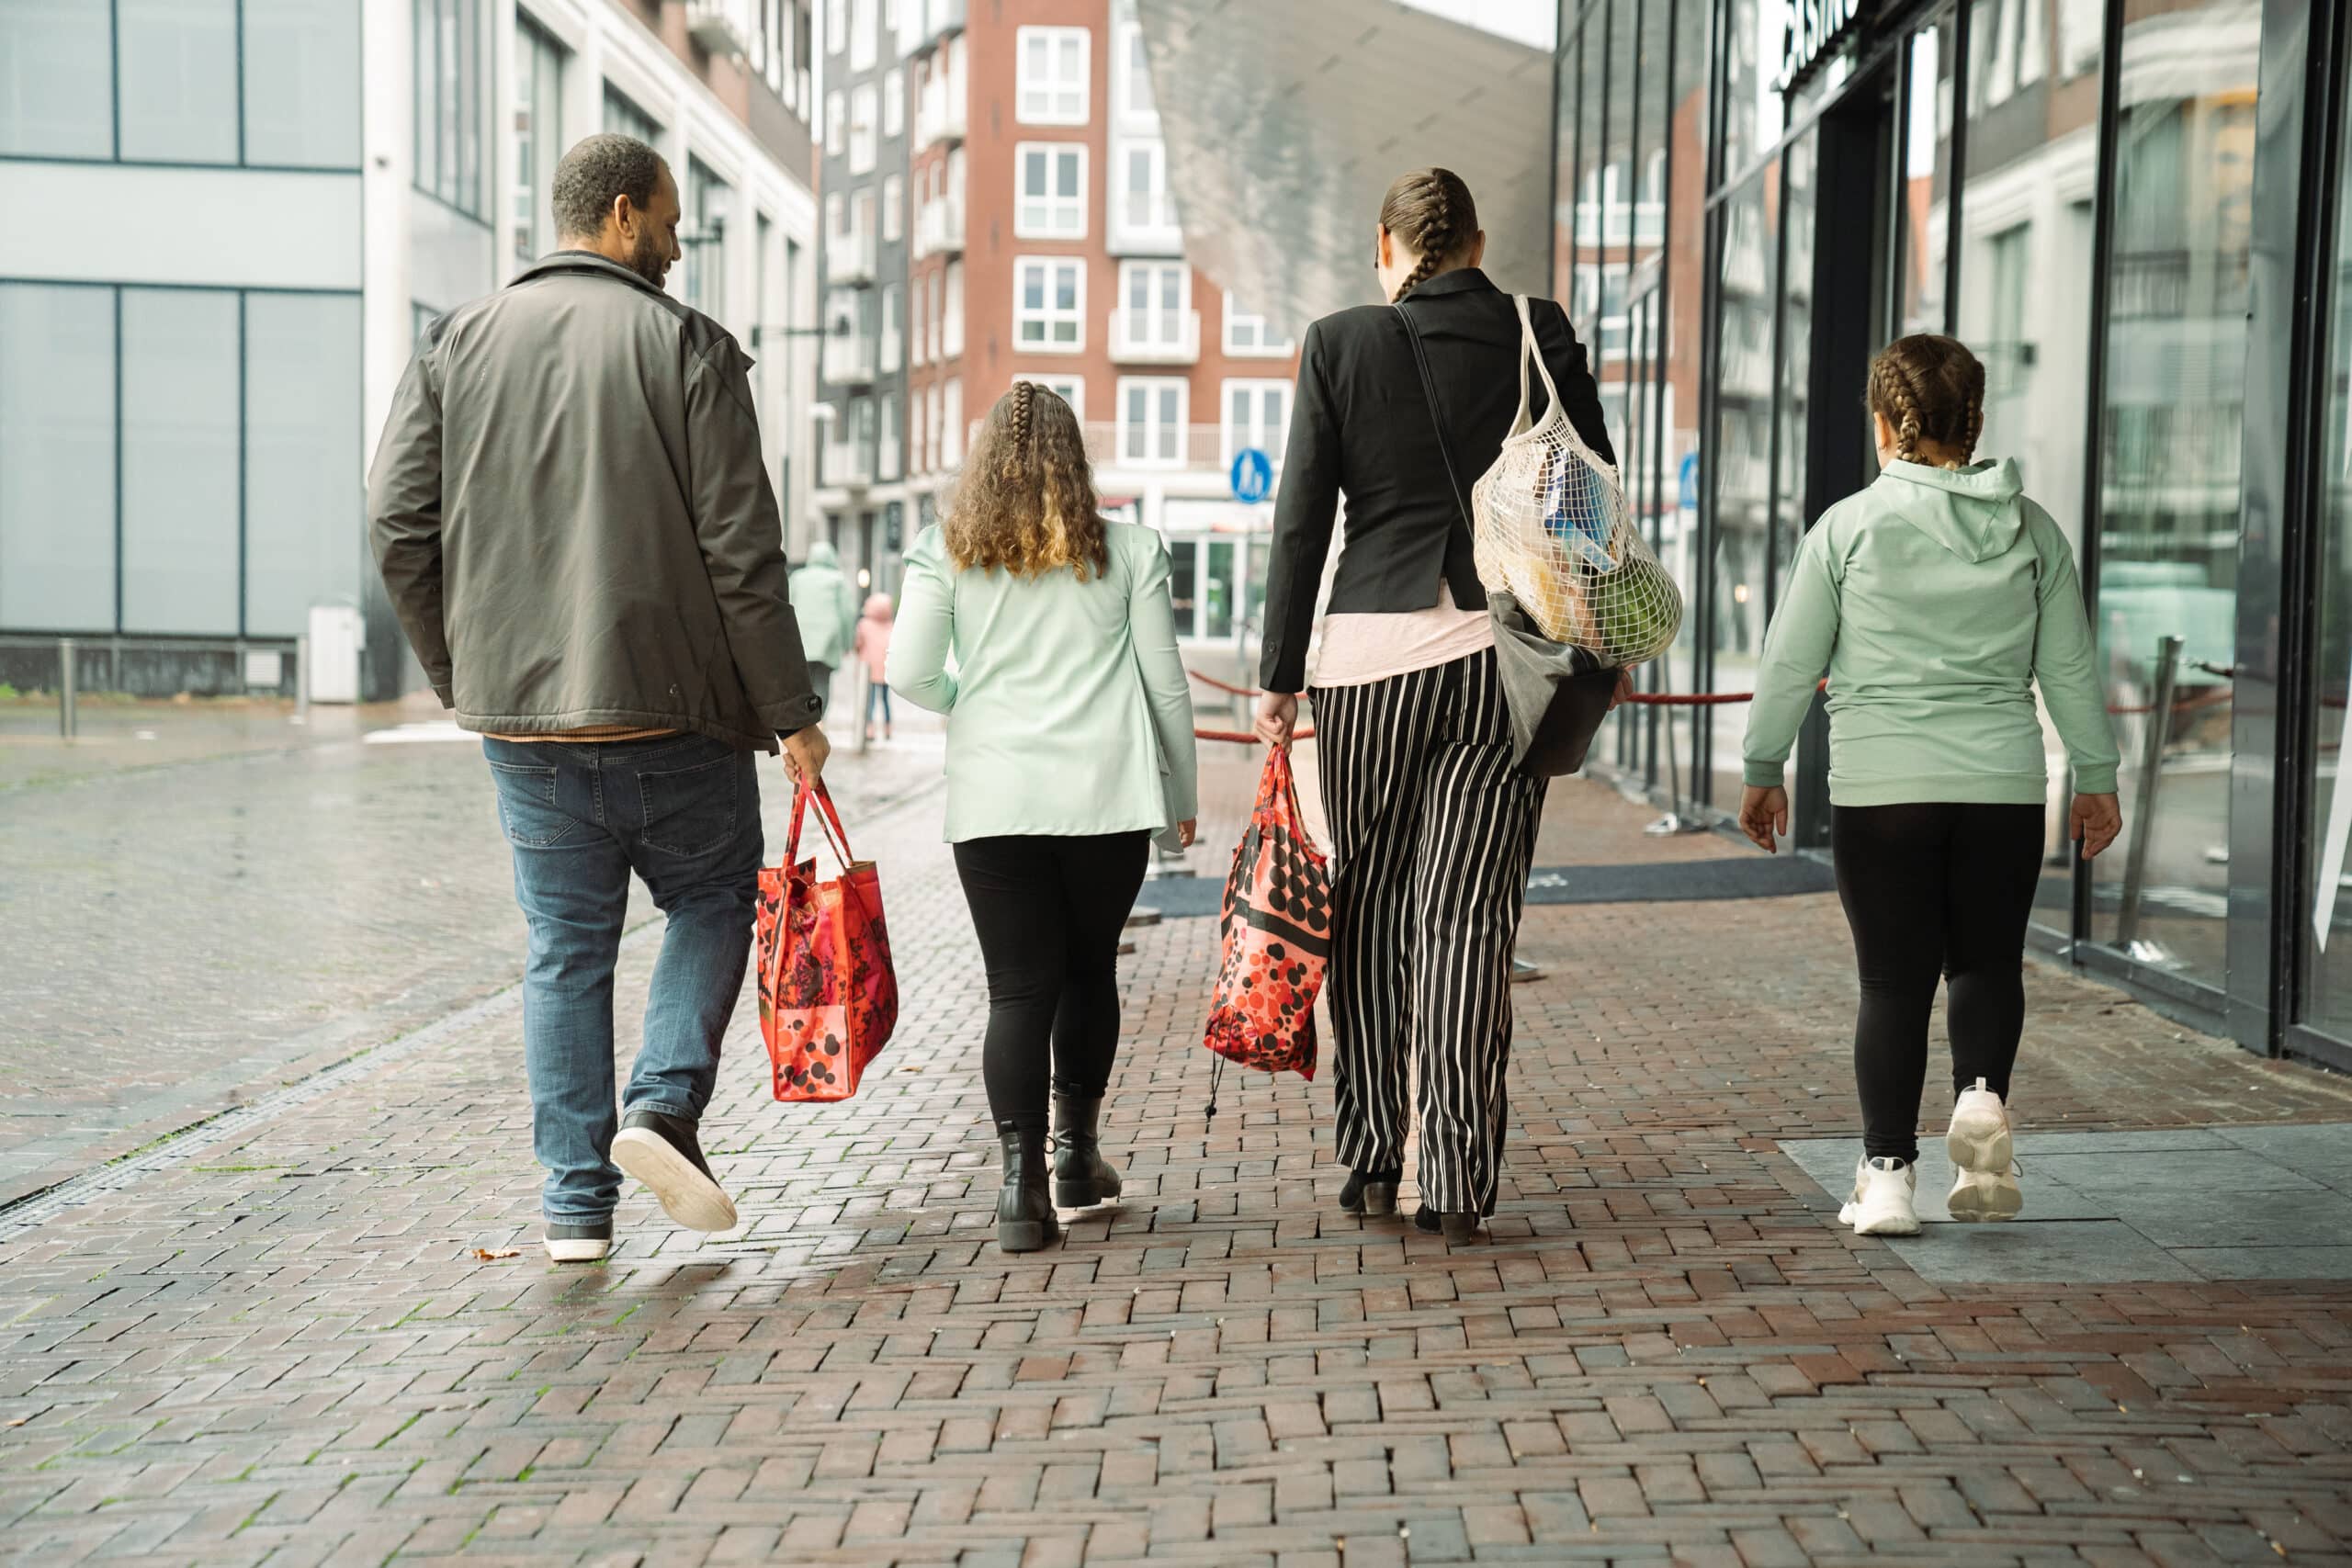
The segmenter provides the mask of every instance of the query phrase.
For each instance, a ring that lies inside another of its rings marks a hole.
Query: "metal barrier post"
[[[867,692],[870,677],[863,657],[853,655],[853,716],[856,726],[855,751],[862,755],[868,750],[870,742],[869,727],[866,721],[869,709]]]
[[[2166,636],[2158,642],[2156,671],[2129,845],[2116,944],[2129,952],[2137,937],[2151,829],[2161,777],[2161,760],[2169,728],[2178,663],[2185,641],[2179,636]]]
[[[296,722],[307,723],[310,709],[309,677],[311,672],[310,640],[308,633],[304,632],[296,636]]]
[[[77,678],[75,644],[73,638],[61,638],[58,643],[61,670],[61,733],[63,739],[70,741],[77,737]]]

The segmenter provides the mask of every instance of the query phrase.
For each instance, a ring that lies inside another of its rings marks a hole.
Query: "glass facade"
[[[8,0],[0,6],[0,157],[356,171],[359,161],[359,0]]]
[[[2120,750],[2126,834],[2105,857],[2079,867],[2064,836],[2067,759],[2045,718],[2051,830],[2037,921],[2041,942],[2263,1049],[2288,1048],[2352,1063],[2352,942],[2341,942],[2352,791],[2337,766],[2352,662],[2352,17],[2279,0],[1918,0],[1869,4],[1812,59],[1796,59],[1781,0],[1562,0],[1555,61],[1554,284],[1594,363],[1629,499],[1687,598],[1681,641],[1639,677],[1652,693],[1743,694],[1803,531],[1876,474],[1860,404],[1870,355],[1896,334],[1946,331],[1971,344],[1988,369],[1981,452],[2008,457],[2076,549]],[[1745,706],[1621,709],[1598,754],[1690,817],[1720,818],[1736,807]],[[1790,768],[1801,848],[1826,841],[1826,726],[1816,714]]]
[[[414,186],[461,213],[488,221],[485,155],[488,39],[482,0],[413,0]]]
[[[554,172],[566,146],[561,123],[561,97],[566,52],[549,35],[530,21],[518,17],[514,41],[514,97],[511,176],[513,183],[514,265],[520,270],[558,247],[551,202]]]
[[[356,294],[0,282],[0,624],[20,632],[279,637],[300,633],[311,604],[346,599],[361,581],[363,540],[361,307]]]

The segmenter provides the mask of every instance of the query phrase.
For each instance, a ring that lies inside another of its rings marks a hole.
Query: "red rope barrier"
[[[1233,684],[1189,669],[1185,671],[1194,681],[1231,695],[1253,698],[1263,694],[1260,690]]]
[[[1195,738],[1202,740],[1246,744],[1261,744],[1260,738],[1253,734],[1238,732],[1200,729],[1194,731]],[[1295,730],[1293,736],[1294,741],[1314,739],[1315,732],[1312,728]]]

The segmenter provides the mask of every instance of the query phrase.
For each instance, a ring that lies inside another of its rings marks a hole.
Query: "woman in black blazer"
[[[1303,689],[1314,701],[1322,796],[1333,842],[1336,907],[1329,990],[1336,1029],[1338,1153],[1351,1168],[1340,1201],[1351,1213],[1393,1213],[1401,1173],[1408,1060],[1419,1079],[1419,1228],[1466,1240],[1494,1207],[1506,1120],[1504,1082],[1511,1030],[1510,969],[1546,782],[1517,772],[1465,510],[1468,486],[1494,462],[1519,406],[1521,333],[1514,303],[1478,270],[1486,244],[1466,185],[1450,170],[1407,174],[1386,194],[1377,229],[1376,267],[1387,306],[1351,308],[1314,322],[1305,339],[1275,517],[1257,729],[1271,744],[1288,744]],[[1587,358],[1556,302],[1532,301],[1536,339],[1577,434],[1602,459],[1614,462]],[[1347,525],[1311,682],[1306,662],[1318,589],[1342,493]],[[1417,366],[1412,335],[1419,334],[1442,414],[1442,438]]]

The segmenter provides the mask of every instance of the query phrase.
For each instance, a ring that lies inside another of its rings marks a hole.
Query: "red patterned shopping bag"
[[[1330,953],[1332,896],[1325,860],[1306,831],[1286,749],[1274,747],[1269,753],[1250,820],[1235,854],[1226,890],[1222,919],[1223,954],[1204,1043],[1221,1059],[1269,1072],[1294,1071],[1311,1080],[1317,1058],[1314,1009]]]
[[[760,1023],[772,1063],[774,1094],[778,1100],[833,1101],[854,1095],[864,1069],[888,1040],[898,1017],[899,999],[876,866],[853,860],[838,814],[822,783],[797,789],[784,863],[761,871],[756,918]],[[842,867],[838,880],[818,881],[815,859],[798,859],[801,827],[810,798],[819,805],[819,826]]]

